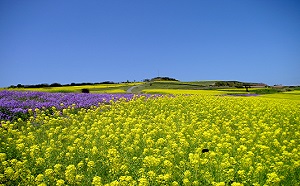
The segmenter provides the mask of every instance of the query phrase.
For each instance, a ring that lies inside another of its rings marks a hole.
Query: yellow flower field
[[[35,110],[28,121],[19,121],[12,123],[1,120],[0,135],[1,144],[0,149],[0,184],[5,185],[236,185],[298,185],[300,178],[300,105],[298,100],[277,99],[258,97],[234,97],[203,95],[193,95],[187,96],[179,95],[174,97],[168,96],[147,99],[143,97],[127,101],[123,100],[93,108],[77,110],[73,108],[64,109],[62,117],[58,111],[53,116],[49,116],[40,110]]]
[[[295,90],[293,91],[280,93],[274,94],[270,94],[262,95],[262,97],[266,98],[279,99],[283,99],[296,100],[300,100],[300,92],[299,90]]]
[[[52,87],[32,88],[19,88],[13,89],[11,90],[26,91],[30,91],[49,92],[81,92],[82,89],[88,89],[92,91],[92,93],[126,93],[126,91],[122,89],[119,88],[122,87],[128,86],[129,87],[139,85],[143,83],[137,82],[134,83],[130,83],[110,84],[98,84],[92,85],[72,86],[68,86],[56,87]],[[0,88],[0,90],[5,90],[2,88]]]

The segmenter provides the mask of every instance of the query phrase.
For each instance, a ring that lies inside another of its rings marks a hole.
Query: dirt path
[[[140,85],[135,85],[137,86],[133,86],[129,88],[126,92],[128,93],[132,93],[132,91],[133,89],[138,87]]]

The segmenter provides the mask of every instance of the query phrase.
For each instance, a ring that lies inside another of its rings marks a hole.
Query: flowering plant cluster
[[[180,95],[160,97],[156,99],[147,99],[140,97],[128,101],[124,99],[114,102],[109,106],[101,104],[88,109],[82,108],[75,114],[71,108],[62,109],[62,115],[46,115],[44,110],[36,110],[26,122],[20,119],[16,121],[1,121],[0,134],[0,183],[7,185],[93,185],[99,186],[130,185],[148,186],[153,185],[209,185],[220,186],[231,185],[235,186],[250,185],[299,185],[300,159],[300,105],[298,100],[277,99],[254,97],[234,97],[193,95],[187,96]]]
[[[54,106],[58,111],[71,106],[75,108],[88,108],[91,106],[96,106],[100,103],[108,103],[112,100],[116,100],[123,99],[130,100],[135,96],[132,94],[95,94],[73,93],[53,93],[41,92],[23,91],[25,92],[17,91],[0,91],[0,119],[11,120],[18,117],[28,113],[28,109],[36,110],[36,108],[41,109],[50,109]],[[149,97],[151,95],[144,95]]]

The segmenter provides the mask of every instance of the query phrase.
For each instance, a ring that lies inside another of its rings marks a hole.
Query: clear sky
[[[208,80],[234,80],[252,82],[261,82],[269,84],[300,85],[300,0],[104,0],[13,0],[0,0],[0,87],[21,84],[59,83],[64,84],[71,83],[112,81],[119,82],[128,80],[137,81],[158,76],[166,76],[185,81]]]

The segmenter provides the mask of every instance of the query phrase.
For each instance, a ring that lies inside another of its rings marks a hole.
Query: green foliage
[[[215,86],[220,87],[224,86],[233,87],[243,87],[243,84],[241,82],[233,81],[217,81],[216,83],[215,81]]]
[[[179,81],[177,79],[168,77],[154,77],[156,78],[152,78],[151,81]]]

